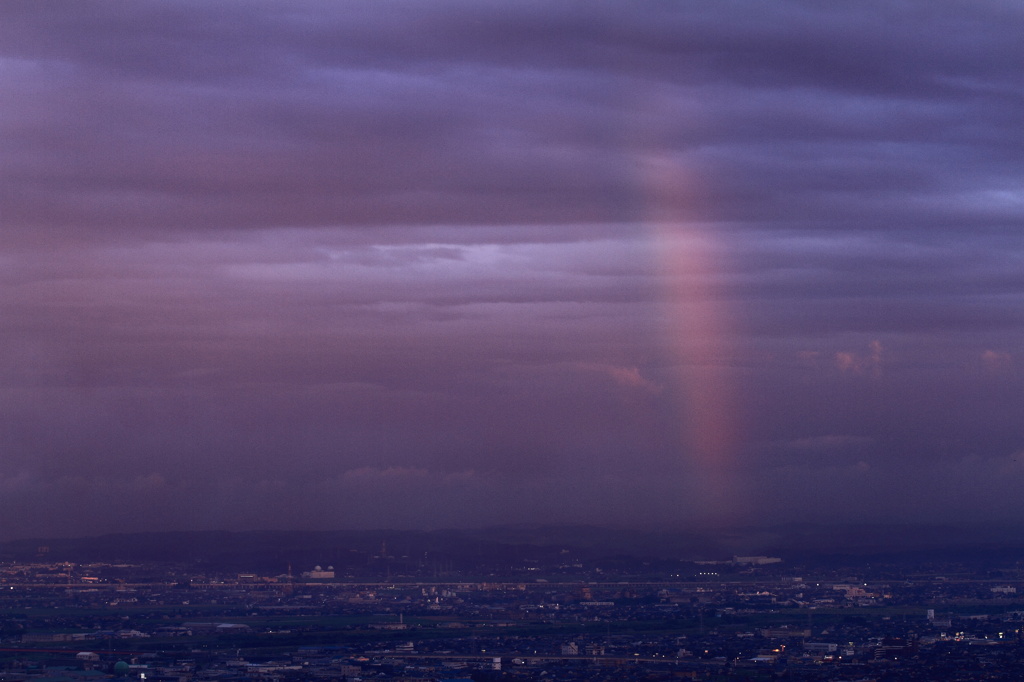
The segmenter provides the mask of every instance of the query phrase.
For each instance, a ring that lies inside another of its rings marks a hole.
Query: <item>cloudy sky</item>
[[[175,529],[451,527],[538,521],[686,525],[805,521],[1004,521],[1024,513],[1024,101],[1024,9],[1016,0],[543,2],[49,1],[10,0],[0,10],[0,538]]]

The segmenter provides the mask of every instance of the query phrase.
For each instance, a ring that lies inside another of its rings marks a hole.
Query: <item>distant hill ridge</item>
[[[835,526],[796,524],[787,526],[707,531],[611,528],[581,525],[520,525],[473,529],[421,530],[256,531],[191,531],[111,534],[88,538],[30,539],[0,543],[0,561],[37,561],[106,562],[203,564],[225,569],[283,571],[290,565],[306,570],[316,564],[355,569],[383,563],[397,567],[441,565],[448,567],[504,566],[520,562],[592,561],[612,557],[659,560],[723,560],[735,555],[766,554],[804,560],[825,556],[892,556],[927,553],[964,556],[1024,553],[1024,528],[1004,526],[962,527],[939,525],[894,526],[880,525],[855,525]]]

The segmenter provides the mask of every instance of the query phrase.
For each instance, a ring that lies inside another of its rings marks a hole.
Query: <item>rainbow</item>
[[[730,317],[727,305],[715,290],[714,281],[721,269],[721,245],[709,230],[687,220],[678,206],[680,194],[693,187],[693,178],[676,163],[655,157],[644,164],[646,170],[645,185],[650,191],[648,224],[655,240],[658,275],[662,283],[666,345],[679,382],[680,412],[678,439],[683,474],[687,479],[681,488],[689,491],[695,515],[702,520],[727,524],[744,516],[742,505],[747,496],[740,491],[737,473],[738,423],[731,364],[732,354],[728,344]]]

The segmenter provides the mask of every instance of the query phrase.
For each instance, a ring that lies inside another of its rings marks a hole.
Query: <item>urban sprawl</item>
[[[403,680],[407,682],[537,680],[1018,680],[1024,678],[1024,571],[1017,565],[966,570],[960,565],[801,567],[774,557],[740,557],[718,562],[680,562],[673,572],[644,571],[643,565],[604,568],[584,565],[566,554],[561,563],[512,566],[502,574],[471,575],[472,571],[391,574],[380,565],[362,576],[324,566],[284,567],[276,574],[212,571],[200,567],[112,563],[8,563],[0,566],[0,677],[6,682],[74,682],[113,679],[165,682]]]

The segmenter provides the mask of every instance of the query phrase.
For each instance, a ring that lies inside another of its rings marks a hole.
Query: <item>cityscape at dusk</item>
[[[611,2],[158,0],[70,2],[0,2],[0,541],[162,531],[465,529],[538,523],[700,530],[795,524],[1021,526],[1024,495],[1024,4],[1004,0]],[[831,589],[801,590],[771,586],[781,601],[831,597]],[[412,592],[424,614],[434,594]]]

